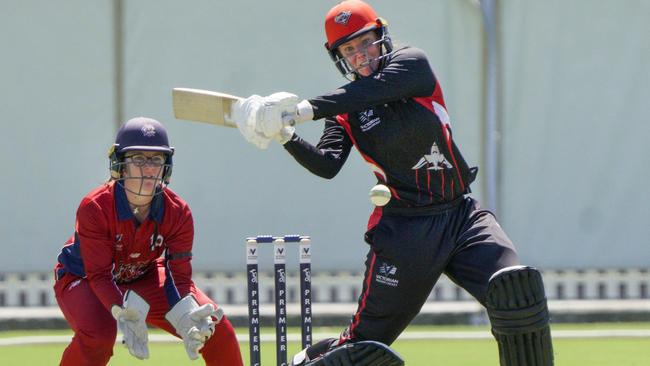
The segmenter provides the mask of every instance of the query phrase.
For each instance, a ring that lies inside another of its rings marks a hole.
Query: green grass
[[[599,338],[597,339],[555,339],[554,345],[557,366],[650,366],[650,338]],[[407,361],[407,365],[416,366],[440,365],[449,366],[464,366],[473,365],[498,366],[498,357],[495,341],[489,340],[405,340],[396,342],[393,346]],[[65,345],[57,344],[54,345],[33,345],[0,347],[0,365],[6,366],[47,365],[57,364]],[[115,347],[111,365],[200,365],[202,362],[192,362],[186,356],[181,343],[151,343],[150,348],[151,358],[145,362],[132,358],[122,346]],[[638,329],[650,329],[650,323],[607,323],[605,324],[563,324],[553,326],[554,330]],[[0,338],[24,336],[55,335],[69,335],[70,331],[13,331],[0,333]],[[488,327],[423,327],[416,326],[408,328],[410,332],[425,331],[486,331]],[[275,348],[273,343],[267,342],[262,346],[263,365],[274,365]],[[242,343],[241,348],[245,362],[248,357],[248,343]],[[289,355],[298,351],[299,344],[289,343]],[[335,328],[318,328],[314,332],[337,332]],[[247,329],[237,329],[238,334],[247,335]],[[273,334],[273,329],[264,329],[264,333]],[[297,332],[296,328],[289,332]]]

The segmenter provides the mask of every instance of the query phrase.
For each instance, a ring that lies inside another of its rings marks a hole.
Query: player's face
[[[133,151],[125,154],[124,184],[126,189],[131,192],[144,196],[152,196],[155,191],[156,187],[160,185],[162,181],[162,174],[166,160],[165,154],[159,152],[145,151]]]
[[[379,62],[377,59],[380,55],[380,45],[377,41],[378,39],[376,33],[371,31],[354,38],[338,47],[338,51],[352,69],[356,71],[359,75],[364,77],[368,76],[378,69]]]

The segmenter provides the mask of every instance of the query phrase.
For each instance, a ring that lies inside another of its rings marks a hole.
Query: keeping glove
[[[198,303],[193,296],[188,295],[175,304],[165,317],[174,327],[177,333],[182,337],[187,355],[192,360],[199,358],[199,352],[210,337],[214,334],[215,325],[218,324],[223,316],[223,310],[209,303],[199,307]],[[216,322],[211,318],[216,317]]]
[[[113,305],[111,308],[111,313],[116,320],[119,328],[123,335],[123,339],[122,343],[126,345],[131,355],[139,359],[146,359],[149,357],[148,342],[148,333],[147,326],[145,321],[150,307],[148,303],[134,291],[128,290],[124,295],[123,306]]]

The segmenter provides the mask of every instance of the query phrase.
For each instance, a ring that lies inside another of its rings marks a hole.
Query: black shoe
[[[382,343],[373,341],[360,341],[362,342],[347,343],[328,352],[322,356],[310,361],[305,362],[303,366],[404,366],[405,362],[398,353]]]

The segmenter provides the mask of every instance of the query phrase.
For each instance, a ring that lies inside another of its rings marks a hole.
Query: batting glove
[[[283,127],[290,126],[295,124],[297,106],[300,100],[296,95],[286,92],[278,92],[263,98],[264,104],[258,124],[257,131],[267,137],[272,138],[280,133]]]
[[[199,358],[199,352],[203,347],[205,343],[214,333],[215,325],[219,323],[223,315],[222,309],[216,308],[213,304],[209,303],[199,307],[198,303],[193,296],[188,295],[175,304],[165,317],[174,327],[183,340],[187,355],[192,360]],[[212,319],[216,317],[216,322]]]
[[[117,321],[118,327],[123,335],[123,339],[122,343],[126,345],[131,355],[139,359],[146,359],[149,357],[148,342],[148,332],[145,320],[149,310],[149,304],[134,291],[128,290],[124,296],[123,306],[113,305],[110,312]]]
[[[295,133],[295,127],[291,126],[286,126],[281,129],[279,133],[272,138],[280,144],[283,145],[285,144],[292,139]]]
[[[295,129],[294,124],[311,120],[313,120],[314,114],[313,108],[308,100],[303,100],[297,104],[293,112],[289,110],[283,113],[283,119],[284,127],[282,127],[279,133],[273,136],[274,140],[283,145],[292,139],[295,133]],[[280,92],[275,94],[281,94]]]
[[[239,131],[248,142],[260,149],[266,149],[270,143],[271,138],[264,135],[260,130],[259,126],[263,110],[265,106],[264,98],[258,95],[252,95],[252,96],[238,101],[232,105],[231,115],[233,120],[236,124]]]

